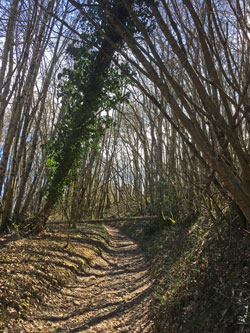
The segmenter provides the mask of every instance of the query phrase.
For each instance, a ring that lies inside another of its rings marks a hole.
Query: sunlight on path
[[[55,298],[45,300],[41,307],[40,312],[23,325],[23,332],[40,332],[44,333],[69,332],[130,332],[135,333],[148,332],[154,332],[153,323],[150,317],[150,294],[152,283],[152,279],[148,271],[145,260],[138,246],[116,229],[107,226],[110,236],[110,247],[94,262],[93,266],[80,276],[74,284],[62,289],[62,292]]]

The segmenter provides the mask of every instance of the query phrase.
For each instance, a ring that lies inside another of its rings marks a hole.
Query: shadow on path
[[[76,281],[63,289],[54,299],[44,299],[39,311],[30,321],[24,324],[24,329],[28,332],[42,332],[47,333],[72,332],[126,332],[139,333],[143,332],[148,333],[154,332],[152,320],[150,316],[150,306],[151,300],[150,296],[152,283],[152,279],[148,271],[147,265],[138,245],[114,228],[107,226],[108,231],[110,235],[110,246],[107,248],[103,248],[102,254],[88,270],[78,277]]]

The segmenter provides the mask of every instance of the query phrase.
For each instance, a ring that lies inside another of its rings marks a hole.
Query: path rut
[[[148,269],[145,259],[137,244],[128,238],[117,229],[107,226],[107,229],[110,235],[110,243],[108,248],[93,264],[88,270],[78,277],[74,283],[62,289],[61,293],[57,294],[55,298],[46,300],[46,304],[42,305],[39,312],[35,314],[33,318],[23,324],[23,328],[24,332],[40,332],[44,333],[75,332],[103,332],[107,333],[114,332],[150,333],[154,332],[153,323],[150,312],[151,300],[150,294],[153,281]]]

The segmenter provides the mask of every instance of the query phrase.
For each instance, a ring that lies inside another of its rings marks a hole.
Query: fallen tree
[[[88,220],[80,220],[75,222],[78,223],[87,223],[110,222],[115,222],[130,221],[147,220],[153,220],[159,218],[156,216],[138,216],[136,217],[114,217],[102,219]]]

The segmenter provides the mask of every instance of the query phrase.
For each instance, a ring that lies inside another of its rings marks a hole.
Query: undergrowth
[[[169,229],[157,221],[127,222],[120,223],[121,230],[140,243],[150,262],[155,281],[153,296],[153,310],[157,332],[178,333],[176,332],[193,333],[209,332],[218,333],[230,333],[250,332],[249,302],[250,298],[250,240],[249,233],[236,227],[236,223],[222,222],[215,227],[208,219],[191,217],[174,225]]]
[[[59,223],[50,224],[48,230],[38,236],[23,238],[16,234],[10,234],[4,235],[0,239],[0,331],[7,327],[11,329],[17,320],[24,319],[28,317],[39,305],[45,295],[56,293],[62,287],[75,279],[91,262],[96,256],[100,255],[103,249],[108,244],[108,233],[102,224],[86,224],[78,225],[77,229],[71,229],[69,243],[68,240],[68,232],[66,223]]]

